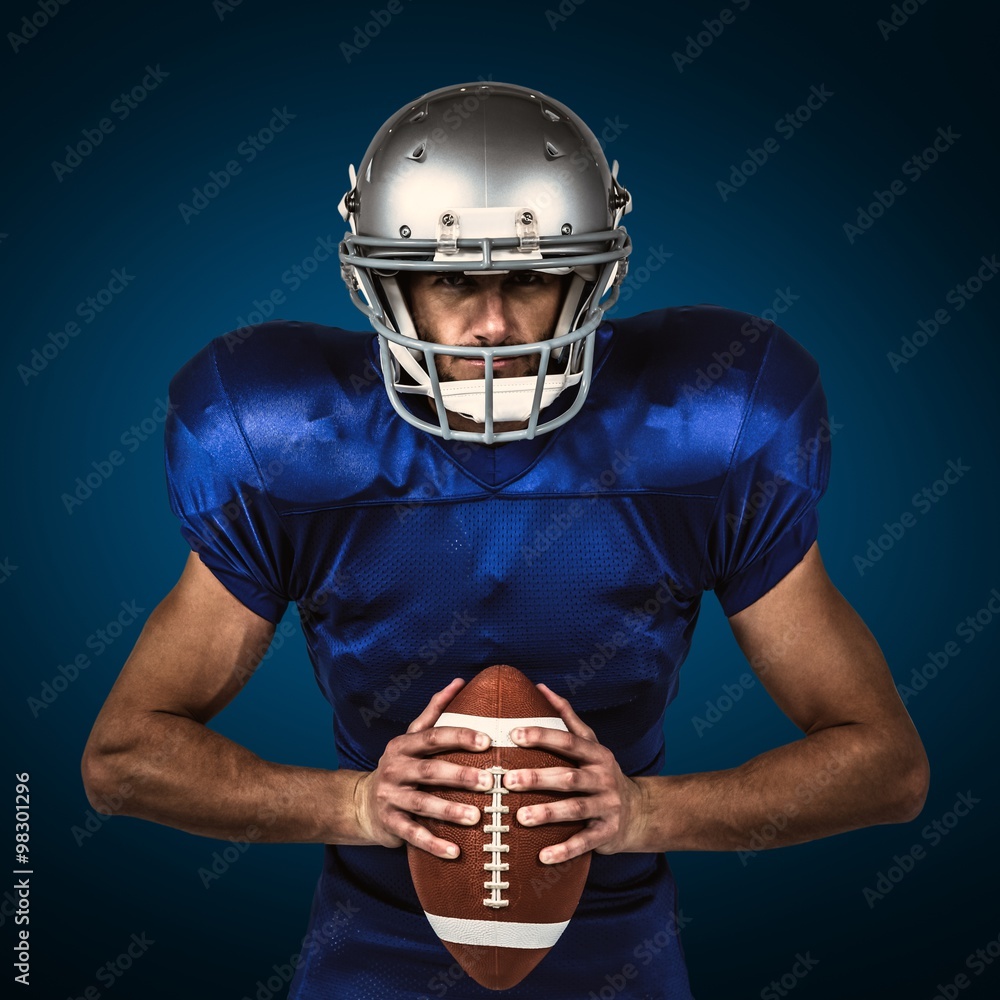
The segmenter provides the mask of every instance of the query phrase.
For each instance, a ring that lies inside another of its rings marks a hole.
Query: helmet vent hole
[[[422,141],[411,151],[408,158],[417,161],[421,161],[425,158],[426,148],[426,144]]]
[[[558,158],[564,155],[564,153],[550,141],[546,141],[545,146],[545,151],[548,158],[553,159]]]
[[[561,120],[561,117],[554,111],[548,108],[543,109],[543,113],[549,120],[553,122],[557,122]]]
[[[417,123],[428,117],[428,112],[426,108],[422,108],[408,119],[409,123]]]

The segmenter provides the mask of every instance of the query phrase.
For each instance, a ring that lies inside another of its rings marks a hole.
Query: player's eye
[[[437,276],[434,283],[445,287],[458,288],[462,288],[467,287],[471,284],[471,280],[469,276],[461,273],[444,273]]]
[[[536,271],[518,271],[510,274],[508,279],[510,283],[521,286],[530,286],[546,284],[549,276],[540,273]]]

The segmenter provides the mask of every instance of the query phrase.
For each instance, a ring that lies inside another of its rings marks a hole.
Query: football
[[[459,691],[435,725],[463,726],[491,734],[492,747],[480,753],[462,751],[443,753],[441,759],[490,771],[494,789],[482,792],[426,786],[434,795],[480,808],[481,822],[470,827],[431,819],[423,820],[435,835],[456,843],[461,850],[457,859],[442,859],[407,844],[409,866],[420,904],[437,936],[471,978],[491,990],[509,989],[525,978],[554,946],[577,908],[590,867],[590,852],[555,866],[542,864],[537,855],[546,846],[560,843],[584,827],[585,823],[554,823],[522,828],[515,818],[519,807],[562,799],[567,793],[509,791],[502,786],[503,774],[510,769],[575,766],[574,762],[540,749],[519,747],[510,740],[509,731],[518,726],[542,726],[566,731],[566,725],[543,695],[522,672],[508,665],[494,665],[480,672]]]

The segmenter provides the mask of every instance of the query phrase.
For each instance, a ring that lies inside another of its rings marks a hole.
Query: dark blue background
[[[995,20],[987,4],[930,0],[885,39],[875,22],[892,15],[892,3],[752,3],[680,73],[672,57],[722,9],[721,2],[637,6],[588,0],[552,27],[555,0],[487,5],[413,0],[348,61],[342,47],[369,18],[370,5],[244,2],[219,16],[211,1],[89,4],[74,0],[25,44],[6,42],[0,60],[7,105],[0,252],[4,276],[3,409],[6,496],[1,597],[13,743],[7,774],[31,771],[33,995],[62,1000],[95,985],[102,996],[244,998],[298,950],[321,857],[319,846],[252,846],[207,890],[197,875],[225,845],[132,819],[94,820],[81,786],[77,764],[90,727],[146,616],[178,577],[187,553],[165,499],[159,407],[172,373],[210,338],[239,324],[323,238],[343,232],[336,205],[375,128],[404,101],[441,85],[478,78],[525,83],[568,103],[606,137],[637,206],[627,220],[635,245],[629,300],[618,313],[704,300],[760,314],[784,288],[799,297],[779,321],[819,359],[836,430],[832,484],[821,506],[821,545],[830,576],[870,625],[901,684],[1000,588],[996,556],[996,321],[1000,282],[989,283],[959,312],[946,296],[1000,248],[995,171]],[[672,856],[689,925],[683,938],[696,994],[705,1000],[760,996],[807,951],[818,963],[794,989],[807,998],[927,997],[965,971],[971,996],[996,995],[1000,970],[971,975],[964,959],[1000,933],[990,873],[995,873],[997,636],[995,619],[908,703],[933,762],[932,791],[921,819],[746,859],[723,853]],[[670,772],[730,767],[798,734],[756,684],[708,729],[693,725],[747,669],[711,596],[676,701],[666,717]],[[316,691],[293,609],[281,645],[216,726],[267,759],[318,766],[335,764],[328,708]],[[324,263],[277,311],[284,316],[360,328],[333,262]],[[278,107],[296,118],[187,225],[178,210]],[[37,374],[25,380],[18,372],[120,268],[135,279]],[[852,244],[842,227],[898,177],[907,191]],[[869,906],[862,892],[916,843],[927,854],[885,898]],[[942,307],[950,321],[895,373],[886,355]],[[725,201],[715,186],[772,135],[780,149]],[[117,448],[126,460],[71,514],[61,498]],[[107,116],[115,129],[60,181],[51,164]],[[981,802],[934,847],[921,831],[969,790]],[[143,81],[147,63],[169,74],[124,121],[110,110],[115,97]],[[854,560],[906,510],[916,523],[863,574]],[[902,166],[949,126],[961,137],[914,183]],[[156,942],[109,988],[96,972],[143,933]],[[834,95],[787,140],[774,126],[823,84]],[[911,501],[959,458],[971,469],[924,514]],[[118,614],[122,600],[145,610],[97,656],[87,640]],[[49,705],[30,704],[80,652],[91,662]],[[39,9],[33,0],[4,5],[5,33]],[[673,256],[644,284],[639,267],[655,247]],[[120,438],[145,419],[147,438],[129,451]]]

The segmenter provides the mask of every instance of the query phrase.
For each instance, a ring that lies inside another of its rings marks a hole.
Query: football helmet
[[[350,167],[350,186],[338,208],[350,228],[340,245],[341,271],[355,305],[365,313],[378,335],[384,384],[394,409],[410,424],[443,438],[492,443],[534,437],[567,423],[582,407],[590,387],[596,331],[625,274],[631,243],[620,219],[632,208],[629,192],[617,181],[617,161],[610,168],[596,136],[574,112],[544,94],[516,85],[489,82],[451,86],[428,93],[399,110],[378,130],[358,168]],[[535,269],[570,276],[552,336],[538,343],[491,346],[452,346],[420,340],[399,277],[405,271],[493,274]],[[482,359],[484,378],[449,381],[440,379],[436,362],[438,355]],[[494,379],[493,358],[538,354],[537,374]],[[407,396],[424,396],[434,401],[435,417],[421,415],[406,404]],[[481,432],[451,429],[447,413],[459,413],[483,427]],[[548,420],[541,415],[567,389],[576,394]],[[496,423],[524,423],[521,429],[495,431]]]

